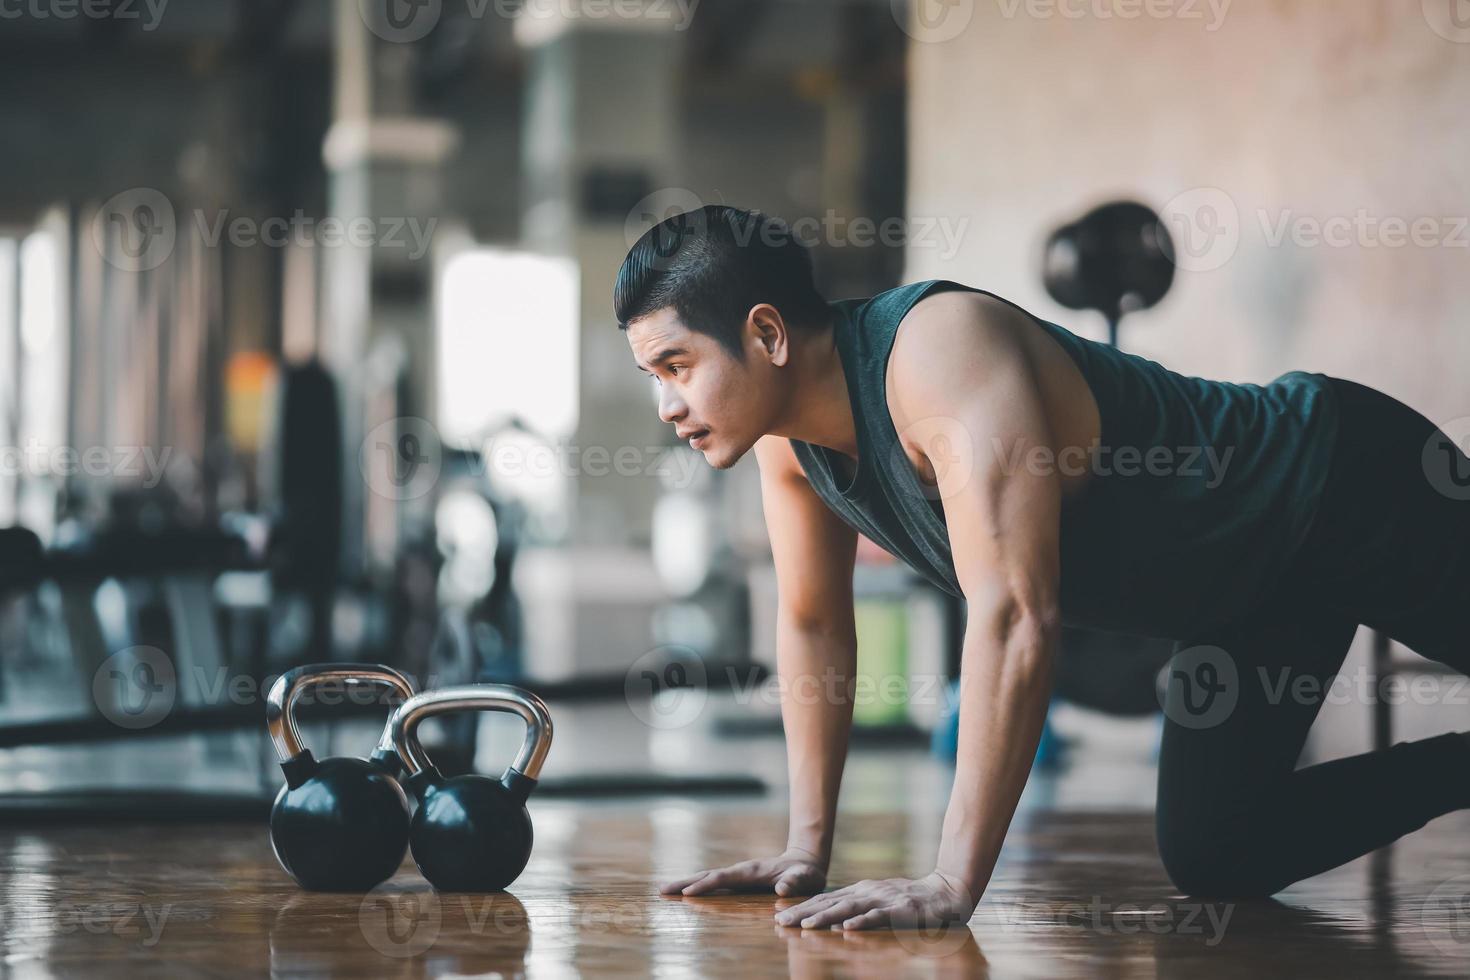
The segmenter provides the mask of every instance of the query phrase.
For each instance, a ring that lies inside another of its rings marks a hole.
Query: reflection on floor
[[[1463,976],[1470,963],[1470,932],[1459,919],[1470,881],[1462,847],[1465,820],[1445,820],[1398,849],[1389,863],[1363,862],[1293,889],[1274,903],[1199,903],[1175,897],[1158,868],[1146,813],[1031,810],[1013,835],[1005,862],[970,926],[945,932],[808,933],[774,926],[771,913],[784,904],[769,896],[657,897],[655,882],[687,868],[772,851],[784,838],[782,815],[671,801],[647,806],[548,803],[536,808],[538,842],[531,866],[507,895],[434,895],[410,867],[367,897],[300,893],[277,870],[261,827],[61,829],[12,834],[0,842],[5,975],[219,976],[270,970],[273,975],[408,977],[487,974],[543,976],[812,976],[1228,977]],[[833,875],[836,882],[924,870],[935,840],[933,820],[895,811],[849,817]]]
[[[689,730],[628,726],[623,708],[559,713],[554,776],[658,763],[666,769],[756,772],[772,781],[764,797],[706,799],[532,800],[537,838],[531,865],[507,895],[435,895],[407,862],[397,877],[368,896],[303,894],[276,867],[263,826],[9,828],[0,833],[2,976],[215,976],[236,975],[417,977],[488,974],[543,976],[914,976],[1223,978],[1228,977],[1464,976],[1470,972],[1470,858],[1464,846],[1470,813],[1446,817],[1388,851],[1292,888],[1270,903],[1203,903],[1181,898],[1170,886],[1154,853],[1148,756],[1080,755],[1065,772],[1033,777],[997,875],[969,926],[944,932],[808,933],[774,926],[771,913],[786,904],[770,896],[659,897],[656,883],[687,871],[780,849],[785,839],[782,743],[772,738],[722,742]],[[927,872],[935,851],[950,771],[915,749],[855,753],[845,785],[832,883]],[[486,768],[514,747],[513,732],[487,740]]]

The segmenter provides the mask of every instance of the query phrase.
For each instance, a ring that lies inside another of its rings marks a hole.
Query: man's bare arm
[[[766,436],[755,447],[761,474],[762,497],[778,584],[777,655],[790,784],[790,819],[787,849],[781,856],[746,861],[666,885],[662,891],[695,895],[723,889],[770,888],[782,895],[813,894],[824,886],[832,845],[838,796],[851,725],[856,646],[853,606],[853,574],[857,534],[832,512],[809,485],[786,438]]]
[[[1054,447],[1035,373],[1021,338],[1029,325],[1021,313],[992,299],[971,294],[942,294],[923,301],[906,317],[890,361],[890,405],[899,434],[933,463],[959,583],[967,600],[968,616],[962,651],[959,740],[955,777],[934,872],[923,878],[858,882],[777,914],[777,922],[812,928],[840,924],[846,929],[968,920],[986,887],[1032,764],[1049,700],[1053,652],[1058,632],[1060,486],[1055,469],[1025,466],[1030,447]]]
[[[850,735],[856,656],[853,581],[857,534],[831,511],[809,484],[787,440],[767,437],[756,447],[762,470],[762,496],[778,582],[777,653],[791,792],[790,845],[814,851],[825,864],[830,856],[839,788]]]
[[[977,903],[989,879],[1033,762],[1050,695],[1054,648],[1059,629],[1061,485],[1055,467],[1027,465],[1036,446],[1055,451],[1038,378],[1022,340],[1022,332],[1033,328],[1021,312],[992,298],[970,294],[942,294],[919,313],[907,354],[896,363],[895,388],[903,392],[905,418],[948,417],[973,456],[973,466],[947,466],[933,453],[955,568],[969,608],[961,660],[960,717],[956,776],[943,826],[937,870],[957,877]]]

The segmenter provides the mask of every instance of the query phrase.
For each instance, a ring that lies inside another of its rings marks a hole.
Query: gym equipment
[[[1127,314],[1152,307],[1162,300],[1173,284],[1175,269],[1173,241],[1155,210],[1135,201],[1114,201],[1097,206],[1078,219],[1055,230],[1047,239],[1042,262],[1042,279],[1051,298],[1071,309],[1100,311],[1107,320],[1110,346],[1118,346],[1121,321]],[[1153,681],[1172,654],[1172,641],[1064,626],[1058,648],[1055,697],[1118,716],[1147,716],[1159,710]]]
[[[416,695],[395,710],[389,721],[389,738],[410,773],[404,784],[420,803],[410,824],[409,839],[414,860],[424,877],[439,891],[500,891],[513,882],[525,867],[531,852],[534,831],[524,802],[534,788],[552,740],[552,719],[543,701],[532,693],[506,685],[484,684],[445,688]],[[505,711],[517,714],[526,721],[526,734],[516,758],[499,780],[473,773],[445,779],[416,740],[416,728],[425,718],[446,713],[473,710]]]
[[[904,602],[890,598],[858,598],[855,603],[854,616],[857,641],[857,674],[866,680],[865,688],[856,692],[851,722],[855,728],[898,727],[906,724],[909,679],[907,606]],[[903,684],[895,690],[895,681]]]
[[[1043,281],[1050,296],[1068,309],[1101,311],[1108,320],[1110,344],[1117,347],[1119,326],[1124,315],[1156,305],[1172,286],[1175,270],[1173,242],[1157,213],[1145,205],[1128,200],[1100,205],[1076,221],[1060,227],[1049,235],[1043,253]]]
[[[282,372],[276,430],[272,435],[279,451],[273,489],[277,509],[269,547],[269,562],[274,592],[302,597],[310,611],[310,623],[302,649],[321,651],[332,649],[331,606],[342,554],[343,489],[342,426],[337,385],[329,371],[317,361],[285,366]]]
[[[253,560],[246,540],[224,529],[169,526],[146,528],[117,513],[110,525],[93,530],[82,529],[72,521],[62,521],[51,548],[43,547],[37,535],[22,526],[0,530],[0,596],[33,591],[46,580],[56,585],[67,649],[87,701],[104,717],[115,718],[125,711],[119,686],[93,682],[109,655],[133,646],[151,646],[169,650],[180,702],[190,708],[208,705],[210,686],[230,667],[211,604],[212,581],[221,571],[251,568]],[[102,601],[102,586],[111,580],[109,601]]]
[[[411,682],[396,670],[376,665],[348,664],[318,664],[292,669],[275,681],[266,699],[267,726],[286,781],[276,798],[270,817],[271,842],[280,865],[305,889],[323,891],[367,891],[392,875],[401,864],[408,846],[409,809],[406,795],[398,780],[404,770],[385,726],[379,745],[368,759],[330,758],[318,761],[302,744],[293,715],[297,702],[307,690],[329,684],[370,685],[391,688],[406,701],[415,694]]]

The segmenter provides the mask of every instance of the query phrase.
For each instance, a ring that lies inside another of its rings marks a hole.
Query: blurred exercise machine
[[[460,509],[460,519],[417,535],[403,534],[392,582],[343,584],[340,568],[343,470],[336,384],[326,368],[310,362],[281,371],[272,512],[266,517],[227,513],[213,526],[185,526],[157,519],[173,508],[141,505],[127,492],[114,492],[111,519],[93,529],[63,519],[50,546],[26,528],[0,529],[0,608],[21,619],[23,636],[44,632],[52,666],[67,660],[62,709],[47,716],[13,710],[18,692],[4,684],[7,666],[21,667],[37,650],[21,650],[17,665],[0,664],[0,696],[10,717],[0,727],[0,750],[42,745],[94,743],[102,751],[140,739],[234,732],[256,747],[256,761],[267,758],[258,699],[233,702],[226,693],[241,679],[258,692],[269,677],[303,663],[327,660],[378,661],[424,677],[436,686],[482,680],[513,681],[556,703],[622,701],[629,696],[623,672],[540,683],[527,677],[513,571],[526,517],[518,500],[494,493],[482,462],[449,450],[439,504]],[[145,819],[152,820],[259,819],[269,807],[274,778],[262,762],[259,793],[100,788],[0,793],[0,821]],[[649,773],[618,773],[547,782],[542,795],[764,791],[764,783],[743,776],[667,777]],[[475,757],[477,725],[447,724],[432,751],[445,772],[467,771]],[[382,705],[366,704],[303,712],[303,721],[360,719],[381,714]],[[659,669],[644,694],[705,681]],[[464,537],[463,513],[481,503],[482,533]],[[747,683],[752,670],[710,672],[712,683]],[[446,587],[426,591],[416,583],[426,576]],[[240,765],[237,755],[209,759],[220,766]],[[464,572],[477,561],[486,567],[482,576]],[[426,634],[418,630],[425,616],[437,617]]]

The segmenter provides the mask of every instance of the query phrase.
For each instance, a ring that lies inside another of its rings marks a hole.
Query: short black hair
[[[769,302],[792,327],[815,329],[826,325],[830,314],[826,302],[815,286],[810,252],[781,219],[755,211],[720,205],[711,205],[672,216],[649,229],[627,253],[614,285],[613,303],[619,326],[624,331],[632,321],[671,306],[687,328],[712,337],[738,359],[743,358],[739,332],[751,307]]]

